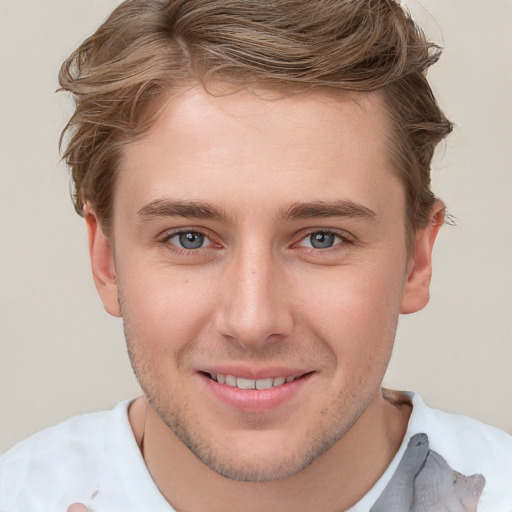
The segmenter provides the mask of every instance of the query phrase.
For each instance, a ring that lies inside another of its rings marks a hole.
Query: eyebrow
[[[349,200],[339,200],[331,202],[319,201],[295,203],[279,212],[278,218],[290,220],[305,220],[313,218],[349,218],[359,220],[373,220],[377,218],[377,214],[369,208]],[[149,221],[154,218],[165,217],[180,217],[196,219],[228,222],[232,217],[223,209],[201,201],[187,201],[163,199],[157,199],[149,203],[137,211],[137,216],[143,221]]]
[[[207,203],[199,201],[184,201],[176,200],[158,199],[149,203],[137,211],[137,216],[143,221],[148,221],[154,218],[163,217],[181,217],[197,219],[203,219],[221,221],[227,221],[230,217],[226,211]]]
[[[295,220],[300,220],[314,218],[330,218],[334,217],[347,218],[362,220],[373,220],[377,218],[377,214],[370,209],[362,205],[349,200],[337,200],[339,201],[327,202],[321,201],[302,203],[296,203],[281,212],[281,217],[286,219]]]

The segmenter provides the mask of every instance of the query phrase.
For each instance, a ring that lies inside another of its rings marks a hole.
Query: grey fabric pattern
[[[452,469],[441,455],[429,449],[428,435],[420,432],[411,438],[403,457],[393,477],[373,507],[370,512],[477,512],[477,506],[485,485],[485,479],[483,475],[478,474],[466,476]]]

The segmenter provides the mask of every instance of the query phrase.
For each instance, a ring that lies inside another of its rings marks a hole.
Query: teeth
[[[278,378],[274,378],[274,382],[273,385],[275,386],[279,386],[284,384],[286,380],[286,378],[284,377],[276,377]]]
[[[260,379],[256,381],[255,382],[256,389],[260,390],[272,388],[274,384],[274,379],[270,378],[266,378],[268,379]]]
[[[236,380],[236,386],[241,389],[255,389],[256,383],[256,381],[251,379],[247,379],[238,377]]]
[[[214,380],[222,384],[225,384],[232,387],[237,387],[246,390],[256,389],[261,390],[268,389],[279,386],[294,381],[298,376],[279,377],[253,380],[255,379],[249,379],[228,375],[209,373],[210,377]]]
[[[231,375],[226,375],[225,379],[225,383],[229,386],[234,387],[236,387],[237,383],[237,378]]]

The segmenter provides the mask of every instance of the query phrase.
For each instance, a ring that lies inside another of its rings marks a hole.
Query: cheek
[[[148,269],[147,266],[136,270],[133,266],[131,271],[118,273],[123,320],[132,337],[162,352],[177,352],[188,342],[198,337],[211,313],[211,306],[214,301],[211,296],[211,287],[207,286],[203,279],[184,276],[179,272],[173,272],[166,267]]]
[[[383,268],[379,265],[362,265],[336,269],[328,276],[311,280],[304,289],[304,313],[309,325],[314,327],[319,337],[328,340],[332,350],[348,354],[372,357],[376,353],[386,354],[391,350],[398,320],[403,284],[403,275],[399,265]]]

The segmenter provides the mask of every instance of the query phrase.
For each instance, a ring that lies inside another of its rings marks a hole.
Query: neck
[[[411,409],[408,405],[387,401],[379,394],[348,432],[330,449],[309,466],[291,477],[269,482],[255,483],[238,482],[221,477],[197,459],[174,435],[143,398],[134,402],[130,409],[130,421],[136,438],[143,449],[143,453],[148,469],[163,496],[179,512],[223,512],[227,509],[254,512],[263,510],[285,512],[313,510],[332,511],[346,510],[356,503],[369,491],[385,470],[398,450],[404,435]]]

